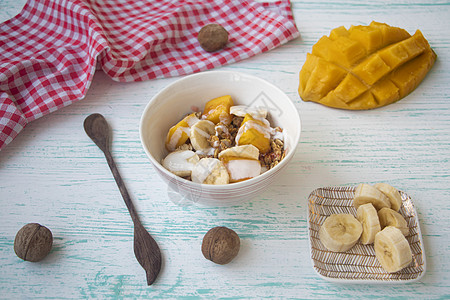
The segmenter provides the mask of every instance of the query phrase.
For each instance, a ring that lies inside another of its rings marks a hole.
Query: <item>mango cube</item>
[[[370,27],[375,28],[380,31],[382,36],[383,44],[385,46],[401,41],[410,37],[411,35],[405,30],[401,28],[397,27],[389,26],[388,24],[372,21],[369,26]]]
[[[429,70],[432,66],[436,58],[436,54],[431,49],[427,49],[426,51],[419,56],[414,60],[407,63],[403,65],[392,73],[391,79],[394,84],[399,88],[400,97],[404,97],[414,90],[417,85],[424,79]]]
[[[366,91],[366,92],[362,94],[347,104],[352,109],[356,110],[365,109],[364,107],[368,105],[372,106],[376,106],[379,104],[378,103],[375,98],[371,91]]]
[[[168,151],[173,151],[177,148],[185,143],[189,137],[190,133],[190,128],[198,119],[194,112],[193,114],[188,115],[175,125],[170,128],[166,138],[165,146]]]
[[[246,114],[242,122],[238,132],[236,136],[236,145],[252,145],[259,149],[259,152],[263,154],[268,152],[271,148],[270,143],[270,126],[267,120],[262,120],[254,119],[250,114]]]
[[[378,52],[378,54],[383,61],[390,67],[393,69],[400,65],[409,59],[409,55],[408,52],[405,47],[401,44],[395,44],[393,45],[388,47]]]
[[[222,96],[211,100],[206,103],[203,114],[204,117],[215,124],[222,123],[227,125],[231,123],[230,107],[234,105],[232,98],[229,94],[225,96]]]
[[[335,96],[342,100],[343,102],[347,103],[351,101],[366,91],[368,90],[367,86],[362,83],[358,78],[351,74],[347,74],[347,75],[344,79],[334,91]]]
[[[330,61],[348,68],[352,66],[357,62],[361,60],[366,55],[366,51],[362,45],[362,44],[357,41],[353,40],[349,37],[342,36],[333,41],[331,50],[329,53]]]
[[[364,26],[358,25],[360,26],[352,26],[349,30],[349,37],[354,40],[362,44],[363,46],[369,53],[379,49],[383,43],[383,37],[381,31],[375,28],[368,26]]]
[[[306,86],[309,80],[308,80],[320,59],[320,57],[314,55],[309,53],[307,53],[306,60],[300,72],[300,76],[299,91],[301,94],[306,95],[307,94],[306,90]]]
[[[318,57],[315,67],[312,71],[310,75],[311,80],[309,80],[304,89],[303,93],[306,98],[311,101],[316,101],[325,96],[333,89],[339,84],[346,74],[346,72],[341,68]]]
[[[331,40],[335,40],[341,36],[347,36],[350,34],[344,26],[341,26],[336,28],[332,30],[331,31],[329,37]]]
[[[319,39],[315,45],[313,45],[311,54],[322,58],[328,61],[330,61],[331,58],[329,53],[330,53],[333,42],[331,39],[326,36],[324,36]]]
[[[384,79],[384,80],[377,82],[377,84],[372,87],[371,91],[376,100],[379,105],[383,106],[389,103],[391,103],[399,99],[399,90],[397,86],[388,78]]]
[[[391,69],[378,54],[374,54],[358,65],[353,69],[353,74],[363,80],[366,84],[371,85],[378,81],[378,80],[391,71]]]

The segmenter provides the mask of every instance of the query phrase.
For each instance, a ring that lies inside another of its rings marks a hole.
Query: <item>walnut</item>
[[[223,150],[224,150],[228,148],[232,147],[232,143],[230,139],[222,139],[220,142],[220,149]]]
[[[14,250],[17,256],[22,259],[27,261],[36,262],[41,260],[46,257],[52,248],[53,238],[51,231],[46,227],[36,223],[29,223],[24,226],[17,232],[14,243]]]
[[[218,148],[219,144],[219,139],[216,135],[212,135],[207,139],[211,147],[216,148]]]
[[[234,126],[232,127],[238,128],[240,127],[244,118],[243,117],[233,116],[232,123],[230,123]]]
[[[215,227],[209,230],[204,236],[201,249],[203,254],[205,258],[214,262],[215,263],[223,265],[228,263],[236,257],[239,251],[240,245],[240,239],[236,232],[226,227],[219,226],[221,227]]]
[[[176,148],[178,149],[175,150],[191,150],[192,152],[193,148],[191,143],[186,143],[184,144],[183,144]]]
[[[215,128],[216,130],[216,136],[220,139],[228,139],[231,137],[229,132],[229,128],[225,124],[221,123],[218,123]]]
[[[213,157],[216,158],[218,158],[218,156],[220,152],[219,148],[216,148],[214,151]]]
[[[224,48],[228,41],[228,33],[221,25],[217,24],[208,24],[200,29],[199,33],[197,38],[201,46],[205,51],[210,52],[214,52]]]

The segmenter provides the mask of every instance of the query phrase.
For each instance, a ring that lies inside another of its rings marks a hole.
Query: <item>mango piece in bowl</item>
[[[175,125],[170,128],[168,132],[166,137],[165,146],[168,151],[173,151],[177,148],[185,143],[188,139],[190,135],[190,127],[198,121],[199,121],[195,113],[191,113],[185,117]]]
[[[230,124],[231,120],[230,107],[234,105],[232,98],[229,94],[225,96],[222,96],[211,100],[206,103],[202,117],[214,123],[215,124],[222,123],[226,125]]]
[[[347,30],[343,26],[333,29],[328,37],[324,36],[313,46],[299,74],[299,94],[304,101],[312,101],[331,107],[354,110],[372,109],[390,104],[401,99],[410,93],[419,85],[433,65],[437,56],[419,30],[412,36],[403,29],[376,22],[372,22],[369,26],[352,26]]]
[[[262,154],[266,153],[271,150],[270,141],[270,125],[266,119],[257,119],[253,118],[250,114],[246,114],[243,120],[236,136],[236,141],[237,145],[252,145],[259,149],[259,152]]]

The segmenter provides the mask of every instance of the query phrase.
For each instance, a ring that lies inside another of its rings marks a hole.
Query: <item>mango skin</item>
[[[230,107],[234,105],[231,95],[225,95],[211,100],[206,103],[203,114],[204,117],[215,124],[222,123],[226,125],[230,124],[231,120]]]
[[[313,101],[331,107],[352,110],[363,110],[381,107],[398,101],[413,91],[425,77],[434,64],[437,56],[419,30],[412,36],[403,29],[372,21],[369,26],[352,26],[347,30],[343,26],[333,29],[328,37],[324,36],[313,46],[312,52],[307,54],[306,60],[299,74],[299,85],[298,92],[303,101]]]

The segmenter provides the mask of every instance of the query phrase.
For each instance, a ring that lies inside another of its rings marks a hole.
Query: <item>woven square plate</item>
[[[312,260],[315,271],[325,279],[332,281],[354,283],[365,283],[369,282],[378,283],[397,283],[410,282],[418,280],[424,275],[426,268],[426,259],[417,214],[411,199],[406,193],[400,191],[403,203],[399,211],[405,218],[408,224],[410,231],[406,238],[410,245],[413,257],[412,263],[407,267],[398,272],[390,274],[383,269],[376,258],[373,245],[364,245],[358,242],[352,249],[341,253],[328,251],[320,241],[318,233],[321,225],[330,214],[347,213],[353,214],[356,218],[356,210],[352,203],[356,187],[325,187],[314,190],[310,195],[308,201],[308,214],[309,236],[311,255]]]

